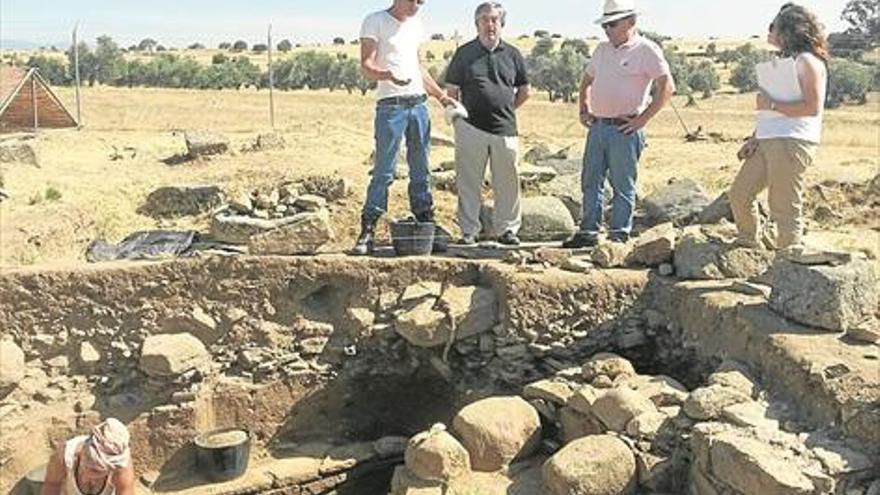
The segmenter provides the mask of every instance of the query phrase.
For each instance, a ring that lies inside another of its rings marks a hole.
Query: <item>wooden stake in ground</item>
[[[275,129],[274,100],[274,73],[272,63],[272,52],[273,48],[272,33],[272,25],[269,23],[268,32],[268,73],[270,117],[270,125],[273,130]]]
[[[38,106],[36,86],[36,80],[32,75],[31,80],[31,96],[33,108],[33,124],[34,132],[37,133],[39,127],[38,116]]]
[[[72,37],[73,41],[74,68],[75,80],[75,98],[77,115],[76,118],[78,127],[82,127],[82,125],[80,91],[80,76],[79,65],[78,42],[78,21],[74,28]]]

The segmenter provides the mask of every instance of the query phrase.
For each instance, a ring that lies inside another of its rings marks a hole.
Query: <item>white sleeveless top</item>
[[[800,117],[796,118],[788,117],[779,112],[773,111],[758,111],[755,135],[757,139],[790,138],[797,139],[815,144],[819,144],[821,140],[824,111],[824,105],[827,89],[827,70],[824,63],[817,57],[811,53],[801,53],[795,60],[797,69],[797,77],[801,76],[807,63],[807,59],[821,67],[819,78],[819,93],[820,109],[818,115],[811,117]]]
[[[87,436],[78,436],[66,442],[64,450],[64,461],[66,472],[66,476],[62,494],[65,495],[84,495],[79,489],[77,485],[75,472],[76,468],[76,454],[81,445],[83,445],[88,438]],[[112,482],[112,474],[108,478],[103,490],[97,495],[115,495],[115,487]]]

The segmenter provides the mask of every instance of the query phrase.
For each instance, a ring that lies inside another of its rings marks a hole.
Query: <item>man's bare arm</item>
[[[446,84],[446,92],[449,97],[456,100],[460,100],[461,94],[461,90],[459,86],[451,84]]]
[[[579,110],[580,120],[583,125],[587,127],[591,126],[595,120],[595,118],[589,105],[589,89],[595,79],[590,74],[585,72],[580,85],[579,94]]]
[[[429,95],[437,99],[440,104],[445,107],[453,103],[453,98],[444,92],[440,86],[423,65],[420,67],[422,75],[424,87]]]
[[[129,466],[116,471],[114,475],[114,483],[117,495],[135,495],[135,476],[133,466],[129,465]]]
[[[367,80],[376,81],[391,81],[398,85],[404,86],[410,82],[395,79],[393,73],[389,70],[380,68],[376,60],[378,49],[378,44],[375,39],[367,38],[361,38],[361,73]]]
[[[63,460],[63,452],[60,447],[51,457],[47,466],[45,478],[42,486],[41,495],[61,495],[62,487],[66,477],[66,471]]]

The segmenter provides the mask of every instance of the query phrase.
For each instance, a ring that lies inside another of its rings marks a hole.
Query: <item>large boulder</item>
[[[0,163],[21,163],[35,166],[39,166],[36,154],[32,145],[28,143],[17,140],[7,140],[0,142]]]
[[[201,369],[210,364],[211,355],[200,340],[188,333],[172,334],[155,335],[147,337],[143,344],[140,361],[140,369],[150,376],[155,377],[173,377],[194,369]]]
[[[0,394],[9,389],[17,385],[25,376],[25,355],[21,348],[14,342],[8,339],[2,339],[0,342]]]
[[[229,150],[230,142],[228,138],[220,134],[205,130],[185,130],[184,135],[189,157],[194,159],[200,157],[221,154],[225,153]]]
[[[591,408],[592,413],[611,431],[622,433],[626,431],[626,427],[634,418],[643,414],[657,412],[657,408],[652,401],[637,392],[627,388],[616,388],[607,391],[597,397]]]
[[[213,217],[210,229],[210,237],[215,241],[233,244],[247,244],[251,237],[275,230],[285,225],[294,221],[296,217],[287,217],[269,220],[240,215],[219,214]]]
[[[701,186],[691,179],[674,179],[667,185],[659,189],[644,199],[644,204],[648,218],[654,223],[671,222],[678,226],[688,225],[696,221],[703,209],[710,204],[710,200]]]
[[[169,186],[159,188],[148,195],[143,205],[139,208],[138,212],[155,218],[171,218],[184,216],[197,215],[208,212],[222,205],[225,199],[224,194],[218,186],[200,186]]]
[[[727,192],[723,192],[711,203],[704,208],[698,217],[697,222],[701,224],[715,224],[720,223],[725,220],[731,222],[735,221],[734,219],[729,197]]]
[[[576,224],[580,222],[583,214],[582,207],[583,204],[582,199],[583,195],[581,187],[580,173],[573,174],[559,175],[548,182],[540,185],[540,190],[543,195],[555,197],[561,200],[569,210]]]
[[[787,318],[806,325],[836,331],[845,331],[859,326],[872,319],[877,308],[880,295],[880,279],[873,265],[868,260],[854,259],[837,267],[830,264],[812,266],[780,257],[773,266],[773,287],[770,298],[770,307]]]
[[[329,214],[326,209],[316,212],[302,213],[290,218],[292,220],[273,230],[252,236],[249,240],[249,253],[259,255],[290,255],[313,254],[335,237],[330,225]]]
[[[591,382],[600,376],[604,376],[613,381],[619,377],[626,378],[636,376],[636,372],[633,366],[627,359],[612,353],[598,353],[591,357],[582,367],[582,376],[585,381]]]
[[[536,197],[524,198],[521,201],[522,217],[522,224],[519,235],[522,240],[528,242],[541,242],[563,240],[571,236],[575,232],[576,227],[570,211],[559,198],[547,196],[540,196]],[[483,235],[489,237],[495,233],[492,223],[492,212],[494,207],[490,205],[485,205],[480,216],[483,227]]]
[[[390,495],[444,495],[446,490],[444,484],[440,482],[424,480],[419,478],[404,466],[397,466],[394,471],[391,483],[391,488]]]
[[[404,296],[404,310],[395,320],[395,331],[413,345],[427,348],[446,344],[454,336],[454,341],[474,336],[491,330],[498,320],[497,297],[492,289],[472,286],[447,288],[439,298],[432,294],[419,297],[407,296],[416,293],[415,286],[408,288]],[[450,316],[455,325],[454,333],[449,323]]]
[[[698,421],[704,421],[716,419],[720,417],[724,409],[730,406],[743,403],[750,401],[750,397],[740,390],[722,385],[718,384],[714,384],[709,386],[699,388],[693,391],[685,401],[683,405],[683,410],[686,415],[691,418]]]
[[[442,427],[435,427],[430,430],[414,436],[408,443],[405,453],[405,463],[409,471],[421,479],[431,481],[448,481],[466,475],[470,470],[470,458],[467,450],[451,435]]]
[[[772,251],[740,247],[735,244],[733,234],[722,229],[695,226],[686,228],[677,245],[674,256],[674,262],[677,275],[683,279],[712,280],[735,278],[751,278],[764,274],[769,270],[775,256]]]
[[[324,198],[329,202],[333,202],[338,201],[348,196],[351,192],[351,186],[348,180],[338,175],[311,175],[297,180],[296,184],[302,194],[308,194],[320,196]]]
[[[668,222],[663,224],[656,226],[644,232],[638,237],[634,239],[631,253],[627,259],[626,263],[651,267],[659,266],[661,264],[673,261],[676,244],[677,233],[673,223]]]
[[[736,493],[770,495],[808,495],[828,491],[819,489],[804,472],[811,469],[811,461],[798,457],[795,438],[790,441],[793,445],[785,445],[785,436],[773,442],[758,438],[749,430],[729,427],[715,423],[704,423],[696,426],[691,442],[694,455],[694,469],[706,472],[701,477],[714,480],[718,493]]]
[[[545,486],[549,495],[624,495],[633,493],[637,483],[635,457],[625,443],[617,437],[606,435],[595,435],[574,440],[555,454],[544,464],[542,472]]]
[[[473,469],[477,471],[497,471],[509,465],[513,460],[529,456],[539,445],[541,434],[541,426],[538,412],[527,402],[519,397],[494,397],[475,402],[463,408],[453,419],[453,428],[470,454]]]

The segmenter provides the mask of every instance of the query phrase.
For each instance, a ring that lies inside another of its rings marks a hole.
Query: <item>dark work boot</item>
[[[361,230],[355,245],[352,249],[351,254],[358,256],[372,255],[374,248],[374,241],[376,220],[362,219]]]

